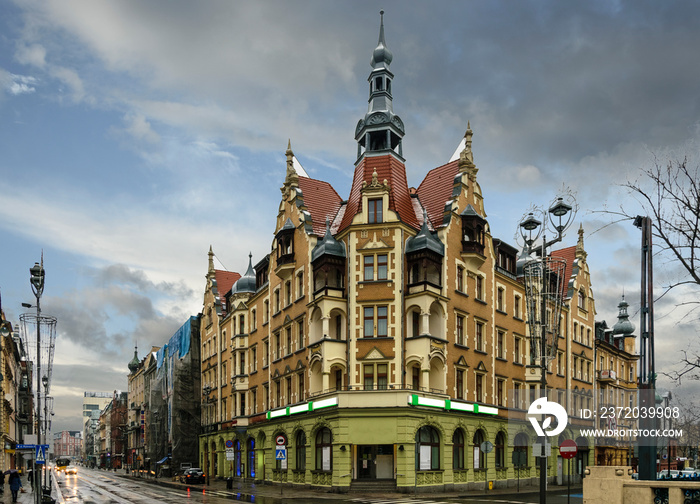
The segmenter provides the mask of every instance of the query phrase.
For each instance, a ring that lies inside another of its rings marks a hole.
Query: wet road
[[[126,478],[103,471],[79,468],[79,475],[58,474],[57,481],[66,504],[159,504],[184,503],[219,504],[237,502],[250,502],[260,504],[283,504],[288,503],[311,504],[475,504],[483,503],[504,504],[524,504],[539,503],[539,497],[537,493],[504,494],[441,499],[431,499],[429,495],[405,495],[383,498],[368,496],[330,494],[324,493],[293,497],[285,495],[282,488],[279,495],[270,487],[265,487],[265,495],[247,495],[230,491],[207,489],[199,485],[188,488],[174,488],[145,483],[136,479]],[[548,494],[547,504],[567,504],[567,494],[565,493]],[[570,504],[580,504],[582,500],[580,493],[572,495]]]

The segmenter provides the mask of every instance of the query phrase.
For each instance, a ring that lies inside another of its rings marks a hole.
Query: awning
[[[156,463],[158,464],[162,464],[169,459],[169,456],[164,457],[162,460],[161,460]]]

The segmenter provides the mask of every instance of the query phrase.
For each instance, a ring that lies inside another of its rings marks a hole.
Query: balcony
[[[293,252],[280,255],[277,259],[276,263],[275,274],[282,279],[286,279],[290,277],[293,273],[295,269],[295,256]]]

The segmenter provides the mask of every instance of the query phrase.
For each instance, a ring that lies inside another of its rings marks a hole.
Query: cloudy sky
[[[255,262],[269,251],[285,168],[286,141],[311,177],[329,181],[342,197],[348,197],[355,158],[354,126],[366,112],[370,55],[377,42],[380,6],[385,10],[386,43],[393,52],[394,107],[405,123],[404,149],[410,186],[418,186],[427,171],[448,161],[471,121],[475,157],[493,235],[513,243],[518,221],[531,204],[546,206],[564,185],[575,191],[580,210],[563,246],[575,245],[578,225],[583,224],[599,319],[613,325],[623,290],[638,326],[640,235],[629,221],[612,225],[601,209],[642,211],[619,184],[637,179],[642,168],[684,156],[698,164],[700,64],[700,3],[659,1],[441,1],[247,2],[0,0],[0,231],[3,245],[0,272],[1,305],[11,320],[18,321],[22,302],[33,302],[28,270],[45,253],[46,287],[41,307],[59,320],[52,393],[56,398],[54,430],[80,429],[82,392],[126,389],[127,364],[137,344],[140,358],[153,345],[162,345],[188,317],[201,311],[208,248],[212,244],[220,268],[244,272],[250,250]],[[697,318],[688,320],[675,305],[684,293],[678,290],[657,305],[657,367],[670,370],[698,336]],[[676,265],[658,257],[655,277],[660,286],[678,277]],[[687,386],[681,392],[690,398],[696,389]]]

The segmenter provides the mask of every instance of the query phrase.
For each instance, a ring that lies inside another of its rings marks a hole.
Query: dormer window
[[[373,198],[368,200],[368,223],[383,223],[383,198]]]
[[[470,253],[477,253],[484,256],[485,231],[486,221],[475,210],[471,205],[469,205],[461,215],[462,219],[462,236],[463,252]]]

